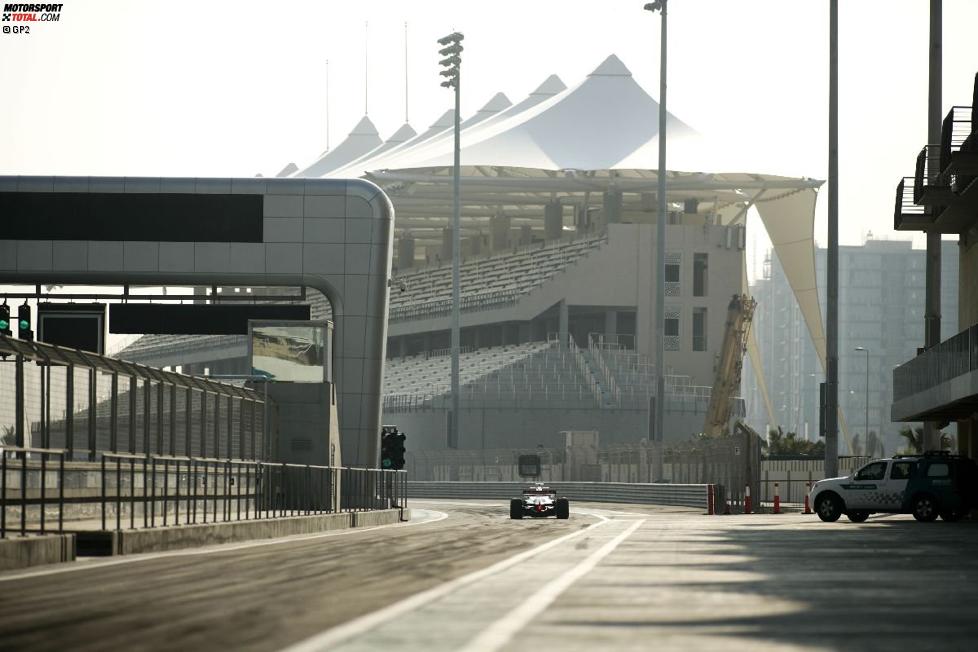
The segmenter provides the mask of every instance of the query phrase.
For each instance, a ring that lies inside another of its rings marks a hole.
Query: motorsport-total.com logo
[[[60,13],[64,4],[19,4],[5,3],[2,15],[2,22],[58,22],[60,19]]]
[[[2,34],[30,34],[31,28],[31,23],[46,22],[59,22],[63,4],[11,3],[5,3],[0,21],[4,23],[19,23],[15,25],[4,24],[2,28]]]

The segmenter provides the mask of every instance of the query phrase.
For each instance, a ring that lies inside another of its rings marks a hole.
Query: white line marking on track
[[[541,613],[551,604],[571,585],[596,567],[598,563],[644,523],[645,519],[634,521],[632,525],[581,562],[545,585],[508,613],[485,629],[462,649],[462,652],[494,652],[511,640],[513,636],[529,622]]]
[[[213,554],[253,548],[363,533],[388,528],[399,528],[436,523],[449,517],[447,513],[431,510],[416,510],[430,512],[436,516],[427,519],[362,528],[352,528],[321,533],[297,535],[263,540],[257,540],[235,544],[220,544],[206,547],[123,556],[121,558],[104,561],[87,561],[75,562],[79,565],[68,565],[60,567],[0,575],[0,582],[71,572],[95,569],[162,558]]]
[[[594,529],[612,521],[597,514],[591,514],[600,520],[590,526],[557,538],[541,545],[508,558],[490,566],[447,582],[416,594],[383,608],[327,630],[319,634],[284,648],[281,652],[309,652],[325,650],[347,639],[364,633],[380,625],[447,595],[460,588],[512,567],[538,554],[569,540],[590,532]]]

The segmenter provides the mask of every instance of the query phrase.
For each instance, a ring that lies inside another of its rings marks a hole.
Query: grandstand
[[[519,296],[526,294],[563,271],[608,240],[607,235],[572,241],[544,242],[514,250],[512,254],[491,256],[466,261],[460,268],[462,294],[461,292],[462,311],[476,311],[514,303]],[[439,258],[438,265],[396,275],[395,285],[403,286],[403,291],[391,293],[389,319],[395,321],[448,313],[451,308],[451,291],[452,285],[450,260],[442,264]]]

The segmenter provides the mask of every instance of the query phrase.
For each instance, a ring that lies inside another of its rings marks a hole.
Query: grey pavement
[[[100,561],[77,562],[49,575],[0,575],[0,636],[4,649],[62,649],[447,650],[781,650],[972,650],[978,637],[978,522],[918,523],[905,516],[877,516],[860,525],[843,521],[828,525],[803,514],[706,516],[693,510],[622,505],[577,505],[568,522],[550,519],[511,521],[502,502],[414,501],[422,517],[408,524],[197,552],[149,555],[117,565]]]

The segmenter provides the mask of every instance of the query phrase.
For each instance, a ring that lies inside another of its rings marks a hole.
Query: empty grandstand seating
[[[485,348],[460,354],[461,398],[467,406],[505,406],[530,401],[546,406],[566,404],[595,406],[595,398],[588,384],[578,370],[571,354],[551,341]],[[449,384],[451,357],[447,355],[428,356],[423,354],[400,359],[396,358],[385,362],[384,408],[387,412],[434,407],[443,403],[450,390]]]
[[[526,294],[607,242],[607,235],[599,237],[527,247],[511,253],[466,261],[461,265],[461,310],[466,311],[483,310],[514,303],[522,295]],[[452,277],[450,261],[443,261],[440,266],[413,271],[403,271],[397,274],[397,280],[403,283],[404,291],[391,291],[389,319],[397,321],[431,317],[449,313],[451,306]]]

